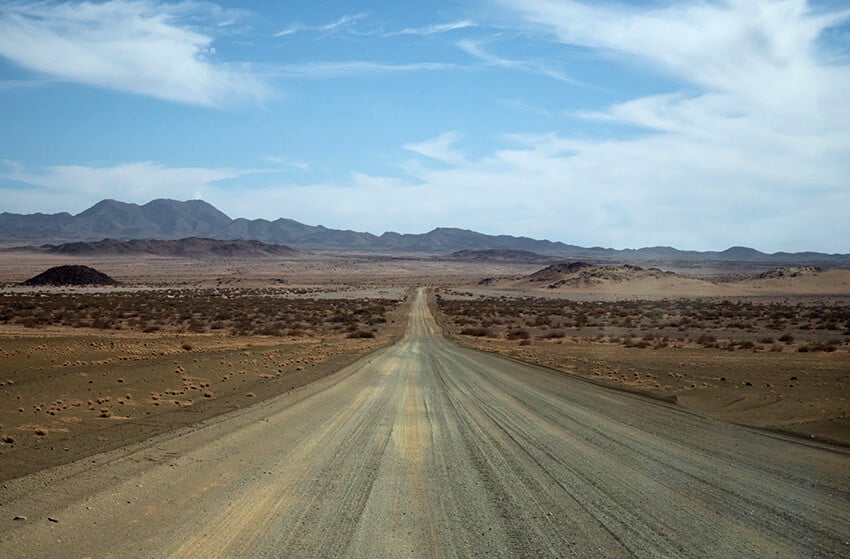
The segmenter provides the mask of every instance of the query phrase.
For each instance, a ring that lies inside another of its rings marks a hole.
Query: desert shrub
[[[524,340],[530,338],[530,332],[525,329],[510,329],[506,334],[506,338],[510,340]]]
[[[385,315],[397,302],[389,301],[290,299],[273,290],[258,289],[206,290],[168,290],[153,292],[123,292],[103,294],[77,293],[71,294],[19,293],[0,296],[0,323],[14,323],[34,327],[45,325],[63,325],[73,327],[93,327],[112,330],[129,329],[151,332],[163,331],[176,332],[205,332],[207,328],[228,331],[235,335],[254,335],[269,324],[277,323],[279,329],[284,324],[300,322],[299,328],[332,329],[325,325],[327,317],[345,317],[346,323],[371,326],[385,324]]]
[[[826,342],[814,342],[800,346],[797,351],[801,353],[812,352],[832,352],[836,351],[837,347],[841,342],[838,340],[830,340]]]
[[[364,330],[358,330],[348,334],[348,338],[358,339],[363,338],[373,338],[375,337],[373,332]]]
[[[496,333],[492,328],[482,327],[473,327],[469,328],[463,328],[460,332],[461,335],[471,336],[478,337],[496,337]]]
[[[715,336],[707,334],[703,334],[695,341],[699,344],[705,347],[717,347],[717,339]]]
[[[540,336],[541,338],[546,339],[560,339],[565,337],[566,333],[562,330],[555,329],[557,330],[549,330]]]

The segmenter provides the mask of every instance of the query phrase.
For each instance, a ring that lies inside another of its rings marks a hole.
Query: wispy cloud
[[[41,78],[43,79],[20,79],[0,80],[0,91],[7,90],[24,89],[43,86],[53,82],[53,80]]]
[[[292,35],[303,32],[332,33],[351,27],[361,20],[368,16],[364,13],[359,13],[342,16],[338,19],[326,24],[316,25],[306,25],[298,23],[290,25],[273,35],[276,37],[282,37]]]
[[[420,142],[410,143],[403,145],[404,149],[443,163],[454,165],[464,164],[466,158],[458,151],[453,148],[454,144],[460,139],[460,134],[454,131],[450,131],[433,138]]]
[[[289,168],[295,168],[305,172],[310,171],[311,167],[309,163],[301,161],[295,161],[284,157],[276,156],[267,156],[262,158],[267,162],[280,167]]]
[[[483,42],[470,39],[458,41],[457,45],[461,50],[485,63],[489,66],[520,71],[542,75],[562,82],[579,85],[583,85],[580,81],[576,80],[565,73],[542,62],[511,59],[497,56],[486,50]]]
[[[410,35],[427,36],[440,34],[458,30],[476,27],[476,23],[470,20],[459,20],[452,22],[439,24],[435,24],[411,28],[407,28],[397,31],[385,33],[386,37],[405,35]]]
[[[572,1],[532,0],[500,1],[508,11],[519,14],[528,24],[565,44],[612,51],[648,62],[658,69],[702,87],[732,93],[755,104],[787,105],[790,95],[804,94],[829,74],[820,68],[818,39],[824,31],[850,20],[850,10],[815,12],[805,0],[735,0],[693,3],[683,2],[656,8],[639,9],[621,4],[594,4]]]
[[[850,236],[850,226],[832,204],[850,202],[845,180],[850,174],[850,109],[842,93],[850,90],[850,67],[845,59],[830,55],[827,31],[850,20],[850,10],[813,9],[805,0],[775,1],[771,0],[664,3],[662,7],[590,2],[538,0],[500,1],[519,30],[568,45],[587,48],[617,64],[640,62],[642,67],[674,77],[682,86],[668,92],[627,100],[599,110],[573,112],[571,117],[631,126],[651,133],[633,137],[577,140],[564,135],[528,138],[520,149],[502,150],[496,159],[528,170],[527,181],[544,186],[549,175],[601,225],[595,232],[611,236],[611,244],[621,243],[634,230],[633,242],[718,247],[744,239],[768,249],[812,247],[820,238],[820,248],[847,251],[846,244],[827,240]],[[510,67],[513,61],[496,59],[473,42],[464,44],[466,51],[492,64]],[[596,202],[584,198],[582,188],[590,187]],[[830,234],[812,233],[817,228]]]
[[[74,2],[64,3],[27,2],[7,4],[0,13],[0,55],[27,69],[60,79],[178,102],[211,106],[220,105],[240,99],[260,100],[268,94],[268,87],[246,67],[216,63],[212,37],[179,22],[189,14],[199,17],[219,13],[220,9],[196,2],[165,4],[150,0],[113,0],[105,3]]]
[[[353,61],[341,61],[307,62],[299,64],[285,64],[269,67],[265,69],[266,76],[286,79],[328,79],[381,74],[425,72],[460,70],[464,67],[455,64],[435,62],[420,62],[397,64],[382,63],[382,62],[351,60]]]

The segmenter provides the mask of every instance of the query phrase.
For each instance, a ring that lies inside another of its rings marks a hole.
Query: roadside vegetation
[[[850,446],[850,309],[846,299],[696,299],[649,301],[581,301],[535,297],[477,297],[465,292],[445,290],[438,299],[438,319],[449,335],[462,345],[549,367],[598,384],[651,396],[732,422],[775,430]]]
[[[574,301],[562,299],[534,297],[450,297],[437,295],[438,308],[454,333],[464,336],[512,340],[527,344],[532,339],[556,341],[566,338],[621,345],[627,348],[654,348],[696,346],[728,351],[819,352],[847,351],[850,347],[850,306],[845,302],[808,300],[804,301],[702,300],[691,299],[651,301]]]
[[[396,306],[396,301],[376,299],[329,299],[289,298],[267,289],[204,289],[89,293],[12,292],[0,295],[0,323],[35,328],[49,326],[171,333],[225,333],[235,336],[269,336],[308,337],[329,334],[341,334],[359,338],[373,337],[387,320],[385,315]]]

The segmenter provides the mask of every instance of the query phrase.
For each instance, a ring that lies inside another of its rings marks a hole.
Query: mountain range
[[[440,227],[424,234],[405,234],[386,232],[380,235],[308,225],[283,217],[275,220],[231,218],[210,204],[201,200],[180,201],[159,199],[140,205],[105,199],[75,216],[65,212],[56,214],[0,214],[0,242],[13,244],[32,243],[60,243],[109,239],[173,240],[194,237],[224,240],[251,240],[284,245],[300,250],[425,253],[432,254],[458,253],[454,258],[479,259],[493,258],[502,260],[522,257],[521,252],[513,255],[498,251],[521,251],[550,257],[632,261],[714,261],[737,262],[815,263],[850,265],[850,254],[826,254],[814,252],[767,254],[747,247],[733,247],[723,251],[684,251],[669,247],[656,247],[620,250],[596,247],[587,248],[554,241],[504,235],[488,235],[465,229]]]

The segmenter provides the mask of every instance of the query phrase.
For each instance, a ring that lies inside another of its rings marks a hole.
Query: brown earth
[[[741,428],[638,395],[614,391],[541,367],[463,348],[444,340],[421,291],[416,295],[402,340],[299,390],[134,445],[0,484],[0,556],[5,558],[104,557],[371,557],[850,557],[849,451],[834,446]]]
[[[0,326],[0,355],[3,365],[0,375],[0,480],[6,480],[117,448],[294,390],[342,368],[375,349],[390,344],[401,336],[405,323],[403,306],[392,310],[374,338],[347,337],[345,333],[330,332],[320,337],[232,336],[225,332],[198,334],[183,332],[149,333],[49,326],[35,329],[14,325]]]
[[[90,265],[122,282],[122,286],[99,288],[39,288],[45,293],[61,294],[80,304],[90,294],[127,293],[173,295],[174,288],[190,294],[203,289],[265,290],[275,297],[314,299],[319,309],[324,299],[398,299],[412,284],[454,288],[467,299],[503,298],[517,303],[520,314],[528,296],[576,302],[683,300],[699,311],[711,300],[782,302],[805,305],[808,324],[784,323],[789,330],[765,330],[763,322],[744,328],[710,327],[716,348],[697,341],[703,332],[693,327],[690,339],[677,341],[678,326],[653,333],[669,345],[643,339],[651,330],[624,326],[565,329],[562,337],[540,338],[549,327],[532,328],[528,338],[507,339],[507,329],[521,324],[503,324],[498,340],[458,335],[463,326],[441,316],[448,333],[467,345],[542,364],[615,388],[642,392],[730,421],[846,443],[850,438],[847,397],[850,369],[844,331],[850,326],[838,320],[838,330],[821,330],[817,308],[847,309],[850,277],[847,270],[806,270],[721,281],[720,263],[703,278],[652,271],[651,277],[606,279],[598,286],[545,288],[504,284],[507,278],[525,277],[540,269],[540,264],[435,261],[429,258],[366,255],[302,254],[296,258],[240,259],[187,259],[146,256],[95,258],[17,252],[0,255],[0,294],[32,294],[34,289],[13,286],[53,265],[76,264]],[[40,326],[36,315],[33,329],[14,322],[0,327],[0,436],[14,442],[0,444],[0,477],[5,479],[143,439],[309,384],[399,336],[399,321],[380,327],[376,339],[349,339],[343,330],[296,336],[239,335],[210,329],[210,323],[196,319],[205,333],[192,333],[179,324],[148,333],[138,331],[126,317],[114,322],[121,330]],[[489,285],[478,285],[482,278],[497,278]],[[793,342],[779,341],[786,332],[793,335]],[[80,326],[94,320],[80,316]]]
[[[136,256],[75,256],[15,251],[0,253],[0,286],[18,284],[52,266],[71,264],[88,265],[111,276],[127,288],[166,287],[282,287],[294,289],[314,289],[321,292],[397,288],[406,289],[413,285],[454,286],[476,282],[485,276],[500,276],[530,273],[539,268],[539,264],[492,262],[439,261],[430,257],[342,254],[320,254],[300,253],[297,257],[253,258],[213,258],[201,259],[168,257],[148,255]]]
[[[468,292],[447,292],[439,306],[438,319],[448,334],[461,345],[546,366],[598,384],[647,395],[738,424],[774,430],[850,446],[850,325],[847,321],[849,300],[801,298],[768,303],[744,299],[703,302],[703,312],[721,317],[718,321],[701,323],[677,316],[675,310],[700,303],[692,301],[658,303],[632,304],[617,317],[611,317],[627,303],[561,301],[562,309],[579,309],[580,316],[565,318],[566,328],[549,313],[560,304],[551,299],[469,297]],[[757,313],[795,317],[797,321],[782,320],[779,331]],[[820,321],[834,312],[843,319],[845,326]],[[664,317],[648,321],[647,316]]]

